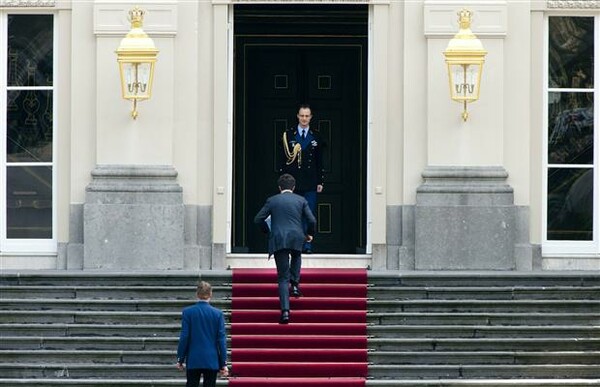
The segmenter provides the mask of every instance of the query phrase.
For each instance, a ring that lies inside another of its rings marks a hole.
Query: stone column
[[[420,270],[514,270],[516,266],[515,260],[516,226],[516,208],[513,202],[513,190],[505,181],[509,174],[501,167],[445,167],[427,167],[423,174],[424,182],[417,190],[415,213],[415,269]]]
[[[184,208],[182,196],[182,189],[176,181],[177,173],[172,166],[115,165],[99,165],[92,172],[92,182],[87,186],[85,202],[83,210],[84,224],[84,256],[83,269],[124,270],[157,270],[182,269],[184,261]]]

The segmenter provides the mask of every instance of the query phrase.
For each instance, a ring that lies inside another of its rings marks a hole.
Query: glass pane
[[[479,72],[481,71],[481,65],[471,64],[473,65],[451,65],[451,72],[453,88],[452,93],[454,99],[471,101],[477,99],[479,94],[478,85]]]
[[[593,164],[594,152],[593,146],[594,141],[593,93],[548,93],[548,164]]]
[[[593,78],[594,50],[594,17],[549,17],[549,88],[593,88],[594,82]]]
[[[53,70],[53,15],[8,15],[8,57],[7,61],[8,75],[7,82],[9,86],[51,86]]]
[[[122,66],[123,76],[125,79],[126,90],[124,90],[124,98],[128,97],[149,98],[151,87],[151,81],[150,77],[153,64],[149,63],[134,63],[136,64],[123,63]]]
[[[7,156],[7,162],[52,162],[53,125],[52,120],[52,90],[13,90],[7,92]]]
[[[548,240],[592,240],[593,208],[593,169],[569,168],[550,168],[548,172],[548,207],[547,236]]]
[[[52,168],[48,166],[8,166],[7,171],[7,238],[30,239],[52,239]]]

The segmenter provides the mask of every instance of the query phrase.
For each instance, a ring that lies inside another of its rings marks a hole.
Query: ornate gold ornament
[[[301,144],[297,143],[294,145],[292,150],[290,152],[289,145],[287,139],[287,132],[283,132],[283,145],[285,153],[286,159],[286,166],[292,164],[297,158],[299,167],[300,167],[302,162],[301,159],[301,152],[302,154]]]
[[[137,106],[137,102],[151,98],[154,75],[154,68],[157,60],[158,50],[155,46],[153,41],[142,29],[143,23],[144,11],[136,6],[129,13],[129,20],[131,24],[131,29],[116,50],[120,73],[122,97],[133,101],[133,109],[131,114],[134,119],[138,117]]]
[[[479,99],[480,88],[482,69],[485,56],[487,52],[483,47],[482,43],[470,29],[471,23],[472,12],[466,9],[462,9],[458,14],[459,18],[459,31],[449,43],[444,53],[446,59],[451,97],[455,101],[463,103],[463,111],[462,115],[463,121],[467,121],[469,115],[467,111],[467,104],[475,101]]]

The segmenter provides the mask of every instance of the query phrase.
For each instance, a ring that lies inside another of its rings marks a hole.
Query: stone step
[[[374,312],[488,312],[492,313],[527,312],[582,313],[600,310],[600,301],[596,300],[496,300],[492,301],[488,300],[374,300],[368,301],[368,308]],[[65,299],[41,298],[28,300],[4,298],[0,300],[0,310],[77,310],[100,311],[152,311],[181,312],[182,308],[193,304],[195,300],[143,299],[121,299],[115,300],[93,299]],[[215,306],[224,310],[230,309],[230,300],[214,299],[211,303]]]
[[[156,299],[179,300],[195,300],[196,285],[186,286],[85,286],[53,286],[49,285],[41,286],[20,286],[0,286],[4,298],[23,299],[29,300],[42,298],[67,299],[111,300],[126,299]],[[213,299],[231,298],[231,288],[224,286],[213,286]]]
[[[599,367],[579,364],[562,364],[540,365],[535,364],[517,365],[512,364],[492,365],[377,365],[369,365],[369,376],[374,379],[412,379],[451,378],[455,379],[464,378],[470,379],[481,378],[540,378],[600,378],[600,372]],[[181,373],[177,370],[173,364],[104,364],[88,363],[68,364],[34,363],[0,363],[0,374],[3,378],[63,378],[68,379],[91,378],[140,379],[175,379],[181,377]]]
[[[29,300],[19,299],[10,299],[6,298],[0,300],[0,310],[66,310],[109,311],[149,311],[180,312],[183,308],[194,304],[196,300],[188,299],[184,300],[152,299],[121,299],[115,300],[93,299],[33,299]],[[222,309],[229,309],[230,301],[215,299],[210,304]]]
[[[368,283],[374,285],[425,287],[455,286],[462,287],[469,286],[477,287],[488,286],[501,287],[530,286],[545,287],[568,286],[591,286],[600,287],[600,276],[596,273],[589,271],[562,271],[558,272],[550,271],[525,272],[489,271],[454,271],[450,272],[432,271],[411,271],[401,272],[368,270]],[[206,280],[214,286],[230,284],[232,274],[231,270],[170,271],[108,272],[109,271],[79,270],[68,271],[60,270],[21,271],[11,270],[4,270],[0,275],[0,285],[45,285],[60,286],[89,285],[166,286],[193,286],[200,280]]]
[[[401,380],[397,379],[391,380],[377,380],[369,379],[365,382],[367,387],[581,387],[600,386],[600,379],[539,379],[535,378],[529,379],[466,379],[411,379]]]
[[[440,325],[436,326],[422,325],[388,325],[384,326],[374,325],[368,325],[367,330],[369,335],[380,338],[407,337],[439,338],[444,337],[480,338],[503,337],[517,338],[536,337],[568,337],[589,338],[600,337],[600,326],[498,326],[476,325]],[[178,336],[181,324],[66,324],[62,323],[50,324],[39,323],[27,324],[2,324],[0,328],[4,336],[93,336],[158,337]]]
[[[125,379],[129,378],[136,379],[142,378],[153,379],[174,379],[182,377],[181,371],[177,370],[174,363],[168,364],[161,364],[133,363],[129,364],[79,363],[74,364],[72,363],[56,364],[44,362],[38,363],[30,362],[22,363],[0,363],[0,375],[4,378],[63,378],[68,379],[91,378]]]
[[[545,351],[541,352],[495,351],[449,352],[435,351],[379,351],[369,353],[368,358],[370,364],[385,365],[438,365],[442,364],[451,365],[479,365],[566,364],[597,365],[597,360],[600,355],[599,351]],[[0,350],[0,363],[26,363],[31,362],[51,364],[105,364],[110,367],[122,364],[173,364],[177,351],[172,347],[170,350],[37,350]]]
[[[174,324],[121,324],[117,325],[97,324],[65,324],[61,323],[51,324],[1,324],[0,330],[4,336],[9,336],[64,337],[141,337],[178,337],[181,327],[180,323]]]
[[[365,387],[585,387],[600,386],[600,379],[479,379],[436,379],[376,380],[368,379]],[[164,387],[181,386],[185,384],[185,379],[102,379],[60,379],[0,379],[0,386],[7,387],[39,386],[52,387],[72,386],[81,387]],[[227,380],[217,379],[217,386],[228,386]]]
[[[600,325],[600,313],[595,313],[591,311],[587,313],[553,313],[549,312],[539,313],[492,313],[482,312],[468,313],[454,313],[450,312],[446,313],[436,312],[394,312],[384,313],[370,312],[368,315],[368,322],[379,325],[481,325],[497,326],[520,325],[534,325],[538,326],[549,325],[581,325],[585,326],[594,325]]]
[[[423,299],[444,299],[448,300],[457,299],[470,300],[474,299],[481,300],[562,300],[566,299],[595,300],[600,299],[600,287],[596,286],[583,287],[579,286],[505,286],[499,287],[489,286],[485,287],[477,286],[455,286],[451,287],[445,286],[434,287],[394,286],[378,285],[369,287],[368,296],[377,300],[392,299],[404,300]]]
[[[538,352],[504,351],[474,351],[466,352],[446,351],[448,352],[438,351],[433,352],[429,351],[422,352],[410,351],[377,351],[368,354],[369,364],[386,365],[408,365],[431,364],[466,365],[485,364],[489,365],[536,364],[540,365],[547,364],[568,364],[597,365],[600,355],[600,351],[546,351]]]
[[[600,326],[580,326],[576,325],[560,326],[490,326],[482,325],[478,326],[472,325],[440,325],[436,326],[418,325],[394,325],[378,326],[370,325],[367,330],[369,335],[379,338],[384,337],[390,338],[397,337],[421,337],[440,338],[444,337],[481,338],[502,338],[555,337],[600,338]]]
[[[125,286],[193,286],[201,280],[207,281],[214,286],[224,285],[231,282],[232,271],[228,270],[180,271],[173,270],[165,271],[139,271],[121,272],[115,271],[75,270],[71,271],[57,270],[35,270],[27,271],[4,270],[0,275],[0,286],[10,285],[15,286],[34,285],[43,286],[47,285],[54,286],[114,286],[118,285]]]
[[[55,387],[71,386],[80,387],[169,387],[176,386],[180,387],[186,384],[185,376],[183,379],[152,379],[146,378],[134,379],[123,379],[105,378],[101,379],[95,378],[84,379],[46,378],[42,379],[38,378],[16,378],[12,379],[6,378],[0,378],[0,386],[5,387],[30,387],[34,386]],[[217,386],[228,386],[228,380],[217,380]]]
[[[72,365],[84,364],[104,364],[108,367],[112,367],[120,365],[137,364],[142,363],[146,365],[151,364],[174,365],[176,360],[176,346],[168,350],[63,350],[37,350],[33,351],[23,350],[0,350],[0,363],[6,364],[15,363],[24,364],[32,362],[42,364],[68,364],[69,369]]]
[[[600,349],[600,338],[524,338],[520,339],[504,338],[369,338],[369,348],[373,351],[396,351],[401,348],[406,351],[454,351],[458,352],[481,351],[546,351],[550,349],[554,351],[594,351]],[[35,350],[84,350],[101,349],[108,350],[116,348],[120,350],[147,350],[151,351],[174,350],[178,343],[178,336],[158,337],[108,337],[74,336],[70,337],[58,336],[53,337],[27,336],[3,336],[0,342],[0,350],[16,350],[20,349]]]
[[[32,350],[108,350],[117,348],[121,350],[145,350],[150,351],[173,350],[177,348],[178,342],[178,335],[163,337],[122,337],[110,336],[106,337],[92,336],[73,336],[69,337],[61,336],[3,336],[0,342],[0,349],[7,350],[25,349]]]
[[[368,283],[375,286],[401,286],[424,287],[456,286],[461,287],[471,286],[476,287],[488,286],[499,287],[524,286],[552,287],[559,286],[571,286],[596,287],[600,286],[600,277],[597,272],[589,271],[562,271],[558,272],[550,271],[519,272],[495,271],[408,271],[404,272],[384,271],[367,271]]]
[[[596,379],[600,378],[600,367],[592,365],[565,364],[535,365],[530,364],[522,365],[513,365],[369,365],[369,377],[376,379],[416,379],[420,378],[427,379],[437,378],[442,379],[456,379],[499,378],[557,378],[564,379],[573,378]]]
[[[577,386],[600,386],[600,371],[596,360],[600,354],[600,275],[588,272],[500,272],[430,272],[384,273],[369,271],[368,304],[369,387],[426,387]],[[212,304],[224,310],[229,319],[232,271],[116,273],[47,271],[30,273],[0,272],[0,386],[139,386],[165,387],[185,384],[185,376],[172,365],[178,341],[181,309],[195,302],[195,285],[200,279],[212,282],[214,294]],[[226,380],[219,380],[218,386],[227,386]]]
[[[600,287],[565,286],[541,287],[537,286],[473,287],[460,286],[450,287],[445,286],[435,287],[386,286],[370,286],[368,293],[369,297],[380,300],[389,299],[407,300],[420,299],[463,299],[494,300],[567,299],[579,299],[596,300],[600,298]],[[168,286],[162,285],[158,286],[88,285],[5,285],[1,287],[4,298],[33,299],[39,298],[86,299],[162,299],[193,300],[195,295],[195,284],[182,286],[176,285]],[[221,286],[215,285],[213,289],[213,299],[219,299],[231,296],[231,288],[227,286]]]
[[[368,308],[374,312],[473,312],[508,313],[512,312],[516,313],[535,312],[574,313],[583,313],[600,310],[600,300],[383,300],[375,299],[368,302]]]
[[[513,350],[530,351],[597,351],[600,347],[600,338],[596,337],[592,338],[576,338],[572,337],[562,338],[507,338],[503,337],[495,338],[449,338],[445,337],[439,338],[381,338],[369,338],[369,349],[376,351],[396,351],[399,349],[403,349],[407,351],[449,351],[459,352],[468,351],[509,351]]]
[[[383,313],[367,312],[367,323],[375,325],[484,325],[495,326],[518,325],[600,325],[600,313],[584,313],[463,313],[395,312]],[[180,323],[181,312],[142,311],[138,312],[124,311],[33,310],[13,310],[0,316],[0,323],[40,323],[49,324],[53,323],[96,324],[167,324]],[[225,311],[226,319],[229,320],[229,312]]]
[[[45,311],[31,310],[18,310],[0,315],[0,325],[5,323],[12,324],[18,323],[25,324],[37,323],[50,324],[54,324],[58,323],[67,324],[103,324],[107,325],[130,324],[179,324],[181,321],[181,312],[171,312],[151,311],[137,312],[115,311],[88,311],[56,310]]]

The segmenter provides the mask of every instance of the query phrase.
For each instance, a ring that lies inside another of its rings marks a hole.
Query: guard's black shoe
[[[308,247],[308,248],[303,249],[302,253],[307,254],[311,254],[313,253],[312,248]]]
[[[285,310],[284,309],[281,313],[281,315],[280,319],[279,324],[288,324],[290,318],[289,311]]]
[[[302,294],[298,286],[296,285],[292,285],[291,294],[293,296],[297,298],[302,296]]]

